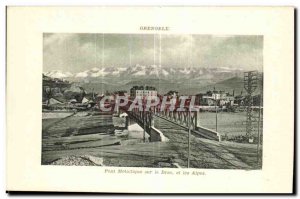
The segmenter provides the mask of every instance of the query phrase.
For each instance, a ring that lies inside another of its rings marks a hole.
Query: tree
[[[47,101],[47,106],[49,106],[49,101],[53,96],[54,94],[53,89],[47,86],[44,86],[43,89],[43,93]]]

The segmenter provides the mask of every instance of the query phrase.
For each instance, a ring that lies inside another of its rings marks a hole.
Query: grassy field
[[[218,113],[217,126],[217,131],[222,135],[228,134],[226,135],[230,137],[237,135],[245,135],[246,133],[246,112],[239,112],[235,113],[227,112],[220,112]],[[204,127],[214,130],[216,129],[216,113],[210,112],[201,112],[200,114],[200,118],[198,118],[198,124],[199,124]],[[254,124],[254,129],[253,133],[257,135],[257,123]]]

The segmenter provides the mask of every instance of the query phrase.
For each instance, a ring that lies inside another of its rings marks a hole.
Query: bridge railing
[[[154,116],[160,117],[168,121],[187,129],[191,129],[192,133],[193,133],[202,137],[209,139],[220,141],[220,137],[219,133],[213,130],[205,128],[199,125],[198,124],[198,120],[200,112],[196,110],[190,110],[189,107],[184,107],[179,110],[175,107],[173,110],[170,106],[168,107],[164,107],[162,110],[160,106],[161,105],[148,107],[148,109],[135,107],[136,108],[129,109],[130,104],[122,108],[128,115],[135,119],[136,122],[150,134],[151,129],[154,125]]]
[[[181,111],[168,109],[161,110],[160,107],[154,107],[154,115],[166,118],[167,119],[178,124],[187,128],[190,128],[194,130],[197,129],[197,123],[198,117],[197,119],[198,111],[189,111],[189,110],[186,106],[183,111],[182,109]]]
[[[157,106],[156,108],[155,106],[153,111],[155,116],[157,116],[167,120],[171,122],[187,129],[191,129],[193,134],[209,139],[220,141],[221,137],[219,133],[213,130],[203,127],[198,124],[199,120],[198,121],[200,112],[196,110],[190,110],[189,107],[184,107],[183,110],[179,111],[176,109],[170,110],[172,109],[168,108],[162,110],[161,107]]]

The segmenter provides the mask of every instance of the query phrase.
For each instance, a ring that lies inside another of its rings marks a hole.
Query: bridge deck
[[[246,144],[241,144],[243,145],[233,143],[219,142],[211,140],[199,138],[191,134],[191,161],[190,163],[191,167],[200,168],[217,168],[246,169],[255,168],[257,167],[256,158],[256,151],[255,146]],[[158,117],[155,117],[154,124],[155,127],[161,130],[164,135],[169,139],[169,144],[173,146],[173,148],[176,152],[175,157],[183,160],[187,160],[188,148],[188,133],[186,129],[177,125],[167,121]],[[248,158],[243,157],[246,155]]]

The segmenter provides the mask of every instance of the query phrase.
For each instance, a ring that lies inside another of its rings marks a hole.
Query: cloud
[[[262,54],[263,46],[263,36],[222,36],[200,35],[177,35],[125,34],[63,34],[59,33],[49,34],[44,34],[44,71],[57,70],[76,72],[80,72],[94,67],[111,66],[126,66],[140,64],[146,65],[161,64],[164,66],[181,67],[226,67],[247,69],[251,69],[256,67],[262,69],[263,60]]]
[[[45,33],[44,36],[44,48],[48,48],[52,46],[51,45],[55,44],[60,45],[65,42],[65,41],[70,40],[76,37],[76,35],[74,34],[57,34]]]

